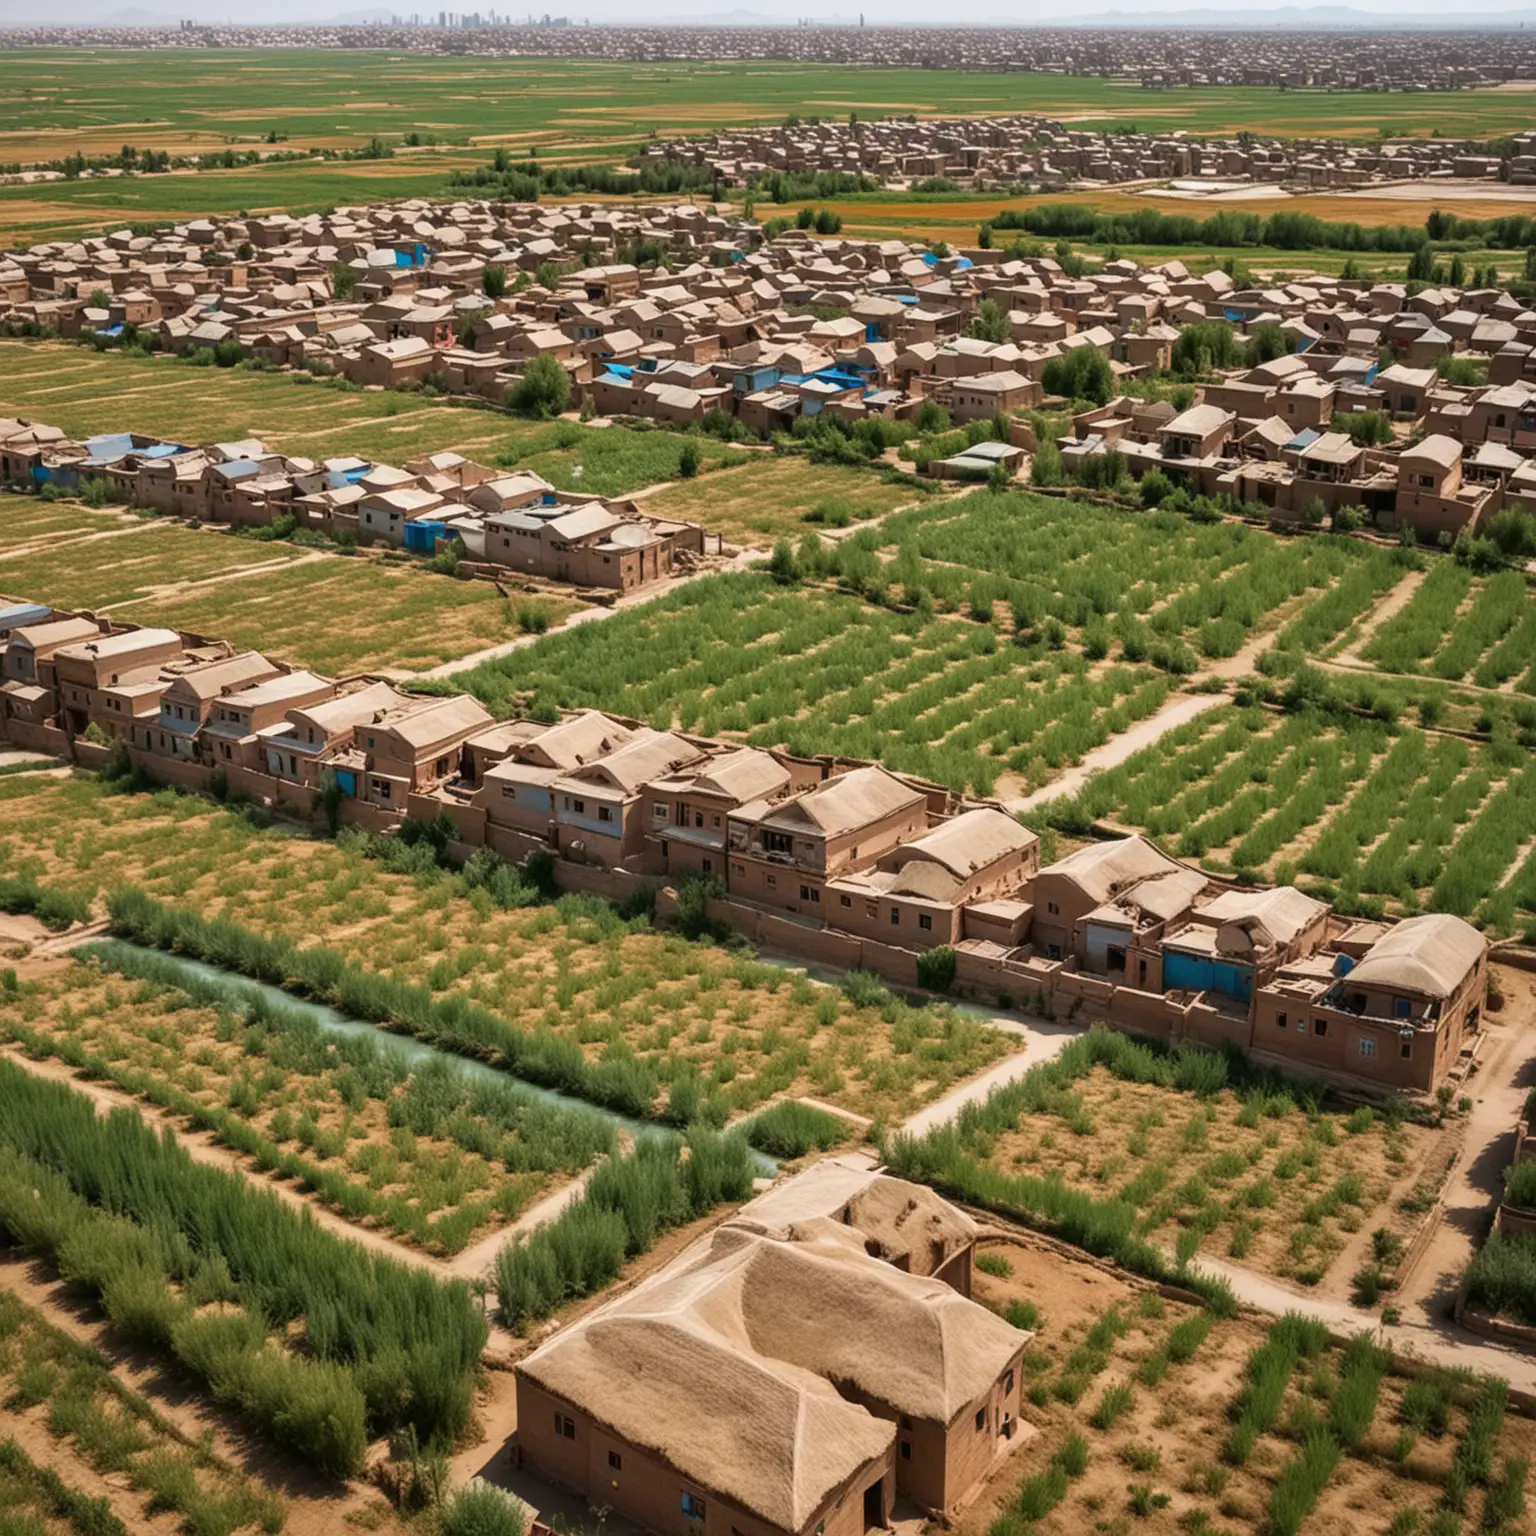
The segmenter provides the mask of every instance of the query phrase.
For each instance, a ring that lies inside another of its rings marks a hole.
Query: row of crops
[[[780,587],[762,576],[734,575],[692,584],[657,603],[622,614],[612,621],[545,638],[533,647],[482,665],[456,678],[498,714],[531,704],[609,709],[702,734],[741,733],[757,744],[787,743],[793,750],[879,757],[890,767],[987,793],[1005,771],[1043,782],[1049,774],[1150,714],[1164,701],[1171,685],[1167,676],[1147,666],[1097,668],[1074,650],[1006,643],[990,625],[873,607],[853,596]]]
[[[960,501],[916,506],[854,536],[838,550],[842,567],[882,549],[896,551],[888,570],[906,587],[926,589],[942,605],[957,606],[979,592],[985,602],[1006,602],[1020,628],[1054,619],[1068,628],[1184,640],[1209,659],[1230,656],[1276,609],[1309,592],[1321,593],[1362,566],[1377,572],[1402,569],[1390,553],[1332,536],[1283,541],[1262,530],[1231,523],[1200,525],[1171,512],[1130,517],[1114,509],[1014,492],[975,495]]]
[[[1403,673],[1422,673],[1446,680],[1465,680],[1485,689],[1512,686],[1521,693],[1536,694],[1536,603],[1530,602],[1525,574],[1510,569],[1481,579],[1453,561],[1437,562],[1405,606],[1377,629],[1363,652],[1363,659],[1385,670]]]
[[[1456,913],[1500,933],[1518,931],[1536,914],[1536,763],[1507,740],[1489,743],[1304,710],[1285,716],[1233,705],[1212,710],[1088,782],[1077,794],[1053,803],[1050,814],[1059,827],[1078,830],[1103,821],[1148,832],[1185,857],[1202,858],[1209,867],[1276,881],[1305,879],[1345,909],[1390,905],[1405,912],[1425,908]]]

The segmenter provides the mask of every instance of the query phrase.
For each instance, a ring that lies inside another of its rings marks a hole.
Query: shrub
[[[1321,1492],[1336,1468],[1341,1454],[1339,1445],[1327,1431],[1316,1431],[1307,1436],[1298,1455],[1283,1468],[1272,1491],[1269,1506],[1269,1529],[1277,1536],[1294,1536],[1312,1510]]]
[[[850,1134],[849,1124],[836,1115],[796,1100],[785,1099],[769,1106],[746,1123],[745,1131],[749,1143],[760,1151],[781,1159],[795,1159],[814,1149],[827,1150],[847,1140]]]
[[[918,984],[927,990],[941,993],[947,992],[954,982],[957,966],[956,951],[950,945],[941,945],[919,953],[916,960],[916,971]]]
[[[457,1490],[443,1506],[441,1512],[441,1536],[524,1536],[526,1524],[523,1504],[493,1485],[474,1479]]]
[[[521,415],[543,419],[559,416],[569,407],[571,389],[570,378],[563,366],[554,358],[541,356],[529,360],[520,382],[506,390],[507,407]]]
[[[697,476],[700,468],[700,452],[697,444],[690,440],[682,442],[679,453],[678,473],[681,478],[689,479]]]

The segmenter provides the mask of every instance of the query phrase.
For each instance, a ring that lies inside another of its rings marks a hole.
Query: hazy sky
[[[1417,25],[1470,25],[1500,17],[1536,19],[1536,0],[1519,10],[1495,3],[1470,6],[1457,13],[1439,0],[1355,0],[1348,6],[1245,6],[1239,11],[1210,9],[1205,0],[1076,0],[1070,4],[1030,8],[1028,23],[1043,26],[1112,13],[1126,16],[1171,14],[1214,21],[1219,14],[1245,26],[1264,25],[1267,19],[1297,25],[1313,10],[1319,21],[1347,21],[1349,15],[1379,19],[1382,25],[1407,18]],[[172,21],[181,17],[211,23],[316,23],[354,11],[373,8],[375,0],[242,0],[54,0],[44,10],[33,0],[0,0],[0,25],[35,26],[42,20],[58,24],[87,24],[115,21],[133,11]],[[790,19],[805,12],[804,0],[782,7],[767,0],[660,0],[652,13],[660,21],[726,17],[735,11],[754,22],[780,17]],[[602,23],[633,23],[641,13],[627,0],[539,0],[534,9]],[[889,24],[933,23],[934,9],[923,0],[886,0],[877,8],[880,20]],[[861,0],[838,0],[822,14],[828,22],[856,20]],[[404,14],[438,9],[432,0],[384,0],[384,9]],[[1019,13],[1005,6],[990,14],[983,3],[975,19],[982,24],[1006,24]],[[493,0],[456,0],[453,8],[490,10]],[[496,10],[517,12],[518,0],[495,0]]]

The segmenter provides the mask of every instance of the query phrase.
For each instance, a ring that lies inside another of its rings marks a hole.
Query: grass
[[[79,532],[105,534],[106,538],[50,538],[45,546],[21,546],[5,532],[16,498],[0,494],[0,536],[9,552],[0,554],[0,591],[28,595],[56,606],[98,609],[116,608],[147,597],[160,590],[238,573],[249,567],[284,564],[299,558],[302,552],[292,546],[218,537],[166,522],[127,522],[120,514],[79,512],[75,527]]]
[[[337,677],[377,668],[421,671],[516,637],[530,612],[555,625],[579,605],[565,598],[524,595],[504,599],[488,582],[456,581],[423,570],[414,562],[391,563],[367,556],[318,555],[283,543],[256,543],[160,521],[139,522],[120,513],[94,513],[82,507],[55,507],[26,498],[0,495],[0,591],[35,597],[59,605],[111,610],[115,618],[202,633]]]
[[[647,514],[701,522],[734,543],[763,546],[780,536],[799,537],[808,522],[839,527],[883,515],[916,499],[922,491],[903,482],[889,483],[866,471],[835,465],[813,465],[797,457],[756,456],[744,465],[690,482],[680,482],[646,498],[643,505]]]
[[[33,1408],[55,1446],[68,1447],[102,1480],[129,1487],[156,1507],[180,1513],[188,1536],[212,1536],[244,1530],[275,1533],[286,1517],[281,1497],[251,1482],[180,1432],[144,1398],[120,1383],[106,1357],[51,1325],[42,1314],[8,1291],[0,1291],[0,1393],[17,1415]],[[25,1507],[52,1504],[52,1512],[69,1518],[73,1499],[51,1497],[47,1469],[30,1466],[15,1454],[12,1442],[0,1448],[0,1507],[12,1516]],[[77,1528],[96,1533],[122,1529],[113,1515],[76,1520]],[[111,1508],[104,1497],[95,1506]]]
[[[597,1117],[553,1107],[509,1085],[471,1084],[448,1063],[428,1062],[411,1070],[382,1040],[324,1035],[306,1013],[274,1007],[254,990],[193,978],[172,965],[121,946],[104,945],[67,972],[26,983],[0,1006],[0,1031],[34,1054],[55,1056],[93,1079],[110,1081],[248,1156],[252,1167],[294,1180],[351,1220],[370,1220],[437,1253],[458,1252],[481,1227],[514,1217],[557,1176],[573,1174],[615,1146],[612,1127]]]
[[[277,938],[322,940],[347,963],[432,999],[434,1008],[474,1007],[543,1027],[586,1063],[625,1061],[671,1095],[719,1119],[759,1109],[777,1096],[809,1095],[874,1118],[899,1119],[1008,1051],[1009,1039],[946,1007],[912,1008],[877,987],[863,1000],[720,947],[654,931],[644,916],[625,918],[603,903],[576,897],[514,910],[498,907],[490,892],[438,868],[411,875],[384,868],[349,836],[344,846],[262,826],[248,815],[167,790],[153,795],[112,795],[83,780],[0,780],[0,874],[25,877],[87,901],[120,885],[140,886],[155,898]]]

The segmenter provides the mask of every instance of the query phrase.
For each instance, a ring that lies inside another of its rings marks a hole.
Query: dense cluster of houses
[[[77,491],[93,481],[106,482],[112,501],[202,524],[253,529],[290,517],[293,527],[343,542],[394,547],[430,556],[446,544],[461,549],[467,574],[528,578],[602,592],[626,592],[705,565],[721,548],[719,537],[690,522],[647,516],[636,501],[559,491],[536,473],[490,469],[454,452],[439,452],[408,460],[403,468],[349,456],[315,460],[271,451],[256,438],[194,447],[132,433],[111,433],[73,442],[57,426],[0,417],[0,482]]]
[[[479,56],[589,58],[619,62],[683,60],[720,61],[764,59],[909,68],[1110,76],[1151,87],[1182,85],[1255,85],[1338,90],[1448,90],[1536,78],[1536,45],[1521,29],[1402,27],[1371,29],[1216,26],[1181,29],[1093,24],[1042,27],[916,26],[846,25],[581,25],[566,17],[497,18],[495,9],[470,13],[440,12],[355,25],[201,25],[185,22],[177,27],[31,25],[6,31],[7,46],[206,49],[239,48],[367,49]]]
[[[1102,355],[1126,396],[1079,418],[1062,447],[1068,468],[1114,449],[1136,475],[1154,466],[1204,493],[1225,493],[1287,513],[1355,506],[1380,523],[1453,538],[1507,503],[1536,508],[1536,479],[1526,454],[1536,439],[1536,312],[1505,291],[1375,282],[1320,275],[1244,288],[1224,272],[1115,259],[1075,276],[1053,258],[977,248],[939,254],[898,240],[822,238],[798,229],[764,242],[760,224],[687,205],[624,207],[411,202],[315,214],[191,222],[151,235],[120,234],[0,254],[0,324],[80,335],[152,331],[169,351],[225,347],[273,366],[333,370],[374,386],[423,384],[500,401],[539,357],[561,368],[587,414],[773,435],[807,418],[912,420],[931,399],[960,421],[1011,419],[1007,439],[936,463],[935,474],[984,478],[998,461],[1012,471],[1035,440],[1020,414],[1042,404],[1050,364],[1083,347]],[[478,534],[484,515],[540,520],[551,540],[658,541],[693,557],[698,532],[645,526],[632,509],[559,494],[526,474],[501,475],[441,454],[395,469],[349,461],[289,462],[248,443],[194,450],[120,435],[74,445],[53,429],[9,423],[0,476],[14,482],[101,472],[143,505],[225,521],[258,521],[284,512],[398,544],[412,520]],[[1248,369],[1216,368],[1189,411],[1137,400],[1137,381],[1168,371],[1186,328],[1214,319],[1243,337],[1278,331],[1284,351]],[[519,558],[546,534],[520,521],[514,535],[485,534],[484,559],[558,575]],[[1342,427],[1370,412],[1391,418],[1390,440],[1362,447]],[[639,241],[667,255],[669,267],[620,261]],[[513,279],[494,301],[484,291],[491,267]],[[624,586],[585,569],[559,579]],[[353,288],[345,302],[333,294],[339,264]]]
[[[1000,808],[871,763],[744,747],[586,709],[554,719],[495,722],[471,696],[409,696],[374,678],[333,681],[218,642],[164,628],[132,628],[22,602],[0,610],[0,726],[13,743],[70,757],[115,741],[154,778],[205,788],[217,778],[230,792],[311,815],[322,793],[334,794],[345,818],[388,829],[405,817],[451,820],[460,846],[489,847],[513,861],[547,850],[568,881],[615,893],[645,882],[712,881],[721,917],[791,953],[913,981],[925,951],[952,951],[958,988],[1172,1038],[1239,1046],[1299,1067],[1393,1088],[1432,1091],[1459,1064],[1482,1009],[1487,943],[1459,918],[1431,915],[1392,926],[1343,920],[1298,890],[1231,887],[1170,859],[1139,837],[1092,844],[1040,868],[1038,838]]]
[[[977,1228],[970,1218],[923,1187],[831,1159],[758,1196],[659,1273],[560,1331],[517,1365],[517,1456],[541,1474],[660,1536],[728,1536],[732,1530],[766,1536],[855,1536],[887,1526],[898,1498],[941,1517],[961,1506],[1005,1454],[1031,1438],[1022,1413],[1022,1354],[1032,1337],[970,1298]]]
[[[1512,141],[1508,156],[1492,155],[1481,142],[1410,138],[1369,143],[1325,138],[1193,138],[1181,132],[1092,131],[1038,115],[954,119],[905,117],[877,119],[797,121],[649,143],[632,163],[686,165],[707,169],[724,185],[750,184],[776,172],[841,172],[904,186],[935,178],[972,186],[1028,184],[1043,189],[1089,184],[1192,178],[1179,188],[1192,195],[1246,181],[1310,187],[1352,187],[1425,178],[1536,180],[1536,135],[1525,134]]]

